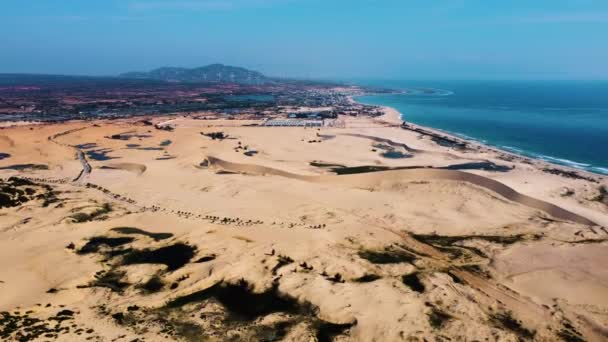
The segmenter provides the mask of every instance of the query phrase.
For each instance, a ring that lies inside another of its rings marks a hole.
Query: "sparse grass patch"
[[[511,331],[521,338],[531,339],[535,336],[535,332],[523,327],[522,323],[518,320],[513,317],[511,312],[498,312],[500,313],[495,313],[490,316],[490,322],[496,327]]]
[[[464,282],[461,278],[456,275],[451,271],[448,271],[447,273],[450,277],[454,283],[460,284],[464,284]]]
[[[65,338],[65,334],[70,333],[71,329],[77,330],[79,326],[74,320],[75,311],[67,309],[63,309],[53,315],[43,317],[39,317],[40,313],[36,313],[29,311],[22,313],[18,311],[9,312],[5,311],[0,312],[0,340],[5,341],[26,341],[55,340],[59,338]]]
[[[508,245],[525,239],[525,235],[501,236],[470,235],[458,236],[445,236],[434,234],[412,234],[413,238],[421,242],[432,246],[440,251],[449,255],[451,259],[460,259],[464,262],[471,262],[480,257],[483,258],[487,258],[487,255],[479,249],[474,247],[466,246],[459,244],[461,242],[471,240],[480,240],[504,245]]]
[[[216,255],[215,254],[211,254],[209,255],[203,256],[196,260],[195,263],[203,263],[211,261],[215,259],[216,257]]]
[[[316,317],[317,309],[308,303],[303,303],[279,292],[277,284],[261,292],[256,292],[251,284],[242,279],[236,283],[219,282],[205,289],[173,299],[160,308],[128,308],[123,312],[112,312],[104,309],[100,312],[110,317],[117,323],[125,326],[137,333],[156,332],[165,338],[189,341],[214,340],[221,336],[221,340],[244,341],[280,341],[287,335],[292,327],[301,323],[318,341],[325,342],[333,341],[337,336],[346,334],[348,329],[355,325],[356,321],[343,324],[330,323]],[[272,315],[273,319],[266,324],[264,317],[268,317]]]
[[[235,239],[243,241],[247,243],[251,243],[254,242],[254,241],[246,237],[242,236],[233,236],[234,239],[235,237]]]
[[[146,293],[154,293],[159,291],[162,290],[165,285],[161,278],[157,275],[156,275],[152,277],[146,282],[137,286],[137,287],[141,289]]]
[[[430,245],[439,250],[447,254],[453,259],[461,259],[461,262],[473,262],[477,257],[487,258],[486,254],[477,248],[460,244],[462,242],[466,241],[479,240],[506,246],[522,241],[533,240],[537,240],[542,236],[538,235],[517,234],[508,236],[492,235],[473,235],[451,236],[446,236],[434,234],[412,234],[412,237],[420,242]]]
[[[593,196],[592,201],[595,201],[608,205],[608,187],[604,185],[598,187],[598,193],[594,198]]]
[[[419,293],[423,293],[425,291],[425,287],[423,283],[421,282],[420,278],[420,274],[419,272],[415,272],[410,274],[402,276],[402,282],[407,286],[414,291]]]
[[[504,245],[509,245],[526,239],[526,234],[520,234],[507,236],[493,235],[472,235],[452,236],[448,236],[433,234],[411,234],[415,239],[421,242],[433,245],[447,246],[451,246],[456,243],[467,240],[481,240]]]
[[[486,270],[483,269],[480,265],[474,264],[471,264],[467,265],[463,265],[459,267],[461,269],[484,277],[488,279],[492,278],[491,274]]]
[[[388,247],[383,250],[378,251],[372,250],[367,250],[359,251],[358,254],[359,257],[368,261],[374,264],[383,264],[406,263],[412,263],[417,259],[416,255],[406,251],[392,247]]]
[[[122,262],[124,265],[137,264],[162,264],[166,265],[169,271],[173,271],[182,267],[190,261],[194,256],[196,251],[195,247],[182,243],[177,243],[175,244],[163,247],[153,250],[149,249],[139,250],[133,250],[127,253],[123,257]]]
[[[576,328],[572,325],[570,321],[566,320],[565,319],[562,323],[563,325],[562,329],[556,335],[566,342],[585,342],[584,338],[581,335]]]
[[[570,330],[566,329],[561,329],[557,334],[563,341],[568,342],[586,342],[584,341],[586,340],[576,333]]]
[[[10,208],[19,206],[33,200],[43,200],[42,206],[46,207],[51,204],[59,201],[54,190],[48,185],[35,183],[25,178],[11,177],[7,180],[0,180],[0,208]]]
[[[435,329],[441,329],[449,320],[453,319],[453,316],[434,307],[431,307],[431,310],[428,314],[429,322],[431,326]]]
[[[95,276],[96,279],[89,284],[89,286],[94,287],[103,287],[108,288],[116,292],[121,292],[129,286],[130,284],[122,280],[126,274],[124,271],[111,270],[106,272],[103,271]]]
[[[337,324],[324,321],[318,320],[315,325],[316,332],[316,337],[318,342],[332,342],[336,336],[344,334],[346,330],[347,330],[354,326],[356,323]]]
[[[293,259],[288,256],[280,255],[278,255],[278,260],[276,265],[271,270],[273,275],[276,275],[279,268],[280,269],[282,267],[287,265],[293,263]]]
[[[374,274],[366,274],[362,276],[354,279],[353,279],[355,282],[364,283],[372,282],[382,278],[378,275]]]
[[[129,237],[114,237],[96,236],[91,238],[90,238],[88,242],[76,253],[81,254],[85,254],[94,253],[99,251],[100,247],[105,246],[110,248],[114,248],[120,246],[133,242],[135,238]]]
[[[287,312],[296,313],[302,310],[309,310],[309,308],[301,307],[295,299],[290,298],[280,295],[276,287],[273,287],[261,293],[255,293],[251,285],[242,278],[237,284],[222,283],[218,283],[206,289],[185,296],[179,297],[167,303],[166,308],[173,308],[181,307],[189,303],[202,301],[210,298],[214,298],[220,302],[231,314],[234,319],[253,320],[260,316],[266,315],[275,312]]]
[[[245,334],[239,336],[250,336],[256,340],[270,341],[281,340],[288,332],[291,327],[300,322],[307,322],[309,327],[314,330],[317,341],[324,342],[333,341],[334,337],[343,334],[356,323],[336,324],[325,321],[316,317],[316,309],[308,303],[302,303],[293,298],[279,293],[276,285],[262,292],[255,292],[250,284],[242,279],[235,284],[220,282],[206,289],[185,296],[179,297],[167,303],[161,311],[166,312],[172,312],[192,303],[212,301],[219,303],[226,311],[221,322],[221,329],[231,330],[236,329]],[[259,318],[274,313],[282,313],[287,314],[288,319],[269,325],[258,325]]]
[[[158,241],[166,239],[173,237],[173,234],[169,233],[151,233],[141,229],[133,227],[115,227],[117,228],[112,228],[111,230],[121,234],[128,235],[134,234],[143,235],[149,237],[155,240],[156,241]]]
[[[68,217],[75,223],[80,223],[92,221],[97,220],[103,220],[108,219],[106,215],[112,211],[111,203],[104,203],[102,206],[89,213],[81,212],[75,213]]]

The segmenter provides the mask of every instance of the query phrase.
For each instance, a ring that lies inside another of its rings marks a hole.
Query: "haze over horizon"
[[[257,70],[269,76],[338,79],[361,78],[404,79],[608,79],[608,45],[605,41],[608,30],[608,2],[591,0],[513,1],[506,3],[489,3],[479,0],[437,1],[432,4],[397,1],[373,1],[269,0],[197,0],[163,1],[157,0],[61,1],[7,0],[0,7],[0,43],[6,53],[0,54],[0,72],[90,75],[110,76],[130,71],[144,71],[163,66],[196,67],[218,62]]]

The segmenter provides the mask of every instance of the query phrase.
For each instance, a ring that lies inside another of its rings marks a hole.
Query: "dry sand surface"
[[[608,198],[599,189],[608,184],[608,179],[579,171],[580,178],[568,177],[570,170],[472,144],[466,149],[447,148],[416,132],[399,128],[399,114],[390,110],[381,118],[342,118],[343,128],[260,127],[236,120],[196,120],[188,117],[154,118],[154,122],[174,125],[174,131],[158,130],[135,119],[10,127],[0,130],[0,152],[10,155],[1,160],[0,221],[0,340],[187,341],[557,341],[606,341],[608,337]],[[203,133],[223,132],[228,138],[213,139]],[[561,170],[563,174],[547,173],[545,168]]]

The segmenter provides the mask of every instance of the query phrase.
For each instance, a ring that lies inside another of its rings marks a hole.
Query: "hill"
[[[213,64],[196,68],[163,67],[147,72],[130,72],[118,75],[123,78],[159,80],[173,82],[208,82],[229,83],[252,84],[260,84],[273,83],[273,81],[259,72],[250,70],[240,67],[231,66],[220,64]]]

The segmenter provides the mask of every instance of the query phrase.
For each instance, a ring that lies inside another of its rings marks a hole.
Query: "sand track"
[[[85,154],[80,149],[76,149],[77,154],[77,158],[81,164],[82,165],[82,169],[78,176],[72,181],[76,182],[80,181],[86,177],[89,176],[92,171],[92,168],[87,159]]]
[[[394,170],[346,175],[329,175],[317,176],[296,174],[260,165],[235,163],[227,161],[208,155],[207,160],[210,167],[224,171],[253,175],[273,175],[310,182],[340,184],[362,188],[370,188],[391,182],[435,180],[449,180],[466,182],[489,190],[509,200],[525,206],[540,210],[556,218],[587,225],[598,225],[592,221],[582,216],[564,209],[553,204],[522,194],[511,188],[495,180],[475,174],[454,170],[420,169]]]

